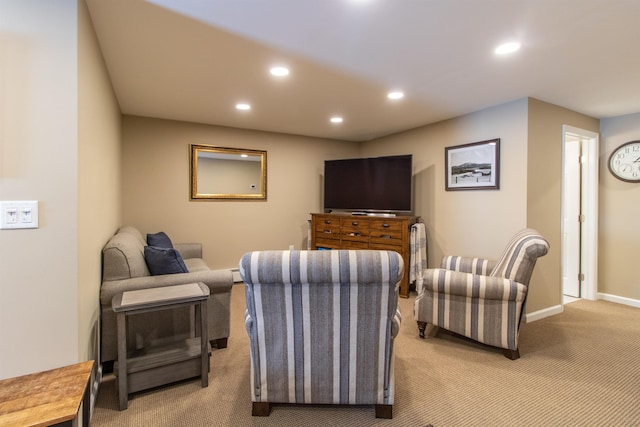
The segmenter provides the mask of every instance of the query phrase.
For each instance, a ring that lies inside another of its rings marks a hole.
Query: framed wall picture
[[[500,149],[500,139],[493,139],[485,141],[450,147],[445,147],[445,188],[448,191],[461,190],[476,190],[499,189],[499,171]]]

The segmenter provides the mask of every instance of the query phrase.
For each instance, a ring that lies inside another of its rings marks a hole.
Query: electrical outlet
[[[0,204],[0,229],[17,229],[38,228],[38,201],[2,201]]]
[[[4,219],[7,224],[13,224],[17,223],[17,217],[18,217],[16,208],[11,207],[4,210]]]
[[[29,207],[23,207],[21,208],[20,209],[20,222],[23,223],[32,223],[32,209]]]

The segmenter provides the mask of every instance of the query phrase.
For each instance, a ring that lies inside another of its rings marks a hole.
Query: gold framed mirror
[[[266,200],[267,194],[267,178],[266,151],[220,147],[214,146],[192,144],[190,152],[190,171],[191,177],[190,200],[204,199],[245,200]]]

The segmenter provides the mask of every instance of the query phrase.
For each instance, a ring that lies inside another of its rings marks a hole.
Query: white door
[[[563,130],[563,168],[562,203],[562,294],[574,297],[595,300],[597,291],[597,255],[598,169],[599,137],[597,133],[564,125]]]
[[[562,225],[562,283],[563,295],[580,298],[580,260],[581,256],[580,245],[580,222],[581,208],[580,204],[581,194],[581,175],[580,154],[581,142],[576,136],[565,133],[563,156],[563,193],[562,210],[563,214]]]

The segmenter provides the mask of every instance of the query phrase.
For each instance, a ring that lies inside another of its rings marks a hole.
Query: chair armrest
[[[485,275],[488,276],[493,270],[497,264],[497,261],[482,258],[458,256],[444,256],[442,259],[440,268],[455,271]]]
[[[178,243],[174,244],[174,248],[178,251],[183,259],[198,258],[202,258],[202,243]]]
[[[402,316],[399,308],[398,308],[392,320],[391,335],[392,338],[395,338],[398,334],[400,330],[402,320]]]
[[[443,293],[451,295],[457,295],[467,297],[473,297],[488,300],[517,301],[519,302],[524,300],[527,292],[527,287],[520,283],[504,278],[479,275],[442,269],[426,269],[424,279],[423,292]]]
[[[110,281],[104,281],[101,288],[100,297],[101,305],[106,306],[110,306],[112,298],[120,292],[176,285],[199,282],[205,283],[210,289],[211,294],[228,292],[233,285],[233,276],[230,270],[206,270],[186,273],[181,273],[141,277]]]

